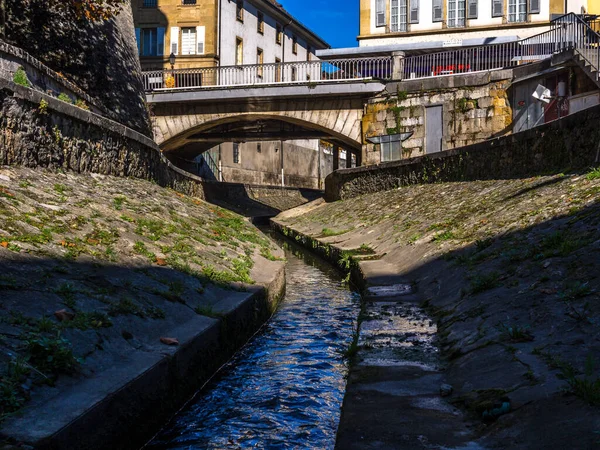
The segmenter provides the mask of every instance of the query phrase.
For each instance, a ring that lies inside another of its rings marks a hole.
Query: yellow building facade
[[[588,9],[588,0],[360,0],[360,33],[358,37],[360,46],[376,46],[390,44],[416,44],[429,41],[460,42],[467,39],[508,38],[525,38],[545,31],[553,18],[571,12],[578,14],[600,10],[600,0],[591,0]]]

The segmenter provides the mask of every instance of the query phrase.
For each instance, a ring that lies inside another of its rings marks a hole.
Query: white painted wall
[[[401,36],[397,35],[379,38],[361,40],[360,47],[366,47],[387,45],[400,44],[413,44],[423,42],[438,42],[450,39],[464,40],[471,39],[495,37],[510,37],[517,36],[520,38],[524,38],[538,34],[548,30],[548,26],[533,27],[525,28],[512,27],[508,29],[497,29],[493,31],[478,31],[465,29],[464,32],[443,33],[443,32],[438,33],[408,36]]]
[[[264,15],[264,34],[257,33],[257,8],[248,2],[244,2],[244,23],[239,22],[236,18],[236,1],[220,0],[222,4],[221,33],[221,66],[236,65],[236,37],[243,39],[243,64],[256,64],[256,58],[257,48],[262,48],[264,56],[263,64],[274,63],[277,57],[283,62],[307,61],[307,42],[298,35],[298,51],[296,56],[292,52],[292,38],[295,29],[286,29],[284,35],[285,44],[276,44],[276,20],[262,11]],[[318,59],[314,56],[315,44],[312,44],[312,60]],[[282,27],[287,24],[281,23]],[[283,53],[285,47],[285,56]]]
[[[517,25],[506,30],[498,29],[483,31],[478,31],[477,27],[503,26],[503,17],[492,17],[492,0],[478,0],[478,19],[467,19],[464,32],[445,33],[441,22],[433,22],[432,0],[420,0],[419,24],[409,24],[409,35],[413,32],[433,32],[433,35],[407,36],[403,38],[402,33],[387,34],[390,25],[389,8],[390,0],[387,0],[387,14],[386,18],[387,26],[376,27],[375,16],[376,0],[370,0],[372,14],[370,16],[370,35],[381,35],[381,38],[369,39],[364,39],[359,42],[359,47],[376,46],[394,44],[442,41],[450,39],[464,39],[486,37],[513,36],[528,37],[543,32],[547,28],[521,28]],[[540,13],[527,15],[530,23],[547,23],[550,19],[550,0],[540,0]],[[588,0],[568,0],[568,10],[578,14],[582,12],[582,7],[587,8]],[[504,16],[508,14],[508,6],[505,5]]]

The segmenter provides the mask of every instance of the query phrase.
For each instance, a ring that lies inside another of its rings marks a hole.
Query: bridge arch
[[[348,149],[360,152],[362,147],[362,119],[364,102],[354,98],[327,98],[297,101],[293,100],[276,100],[257,102],[250,97],[243,103],[214,102],[197,104],[155,103],[153,122],[155,140],[164,152],[173,152],[201,137],[203,133],[216,129],[224,125],[242,122],[279,121],[305,130],[324,134],[325,138],[336,142]],[[230,140],[224,137],[223,141]]]

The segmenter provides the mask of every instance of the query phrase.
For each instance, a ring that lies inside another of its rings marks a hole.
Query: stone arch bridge
[[[188,144],[195,144],[195,149],[201,148],[208,149],[219,143],[230,140],[242,142],[257,140],[324,139],[356,155],[359,162],[362,155],[362,116],[367,100],[383,90],[386,86],[378,81],[356,81],[270,87],[253,87],[200,90],[175,90],[155,91],[146,96],[152,109],[154,134],[156,141],[164,152],[185,157]]]

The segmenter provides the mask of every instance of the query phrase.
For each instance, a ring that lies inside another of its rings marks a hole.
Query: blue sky
[[[358,0],[279,0],[279,3],[297,19],[314,32],[330,44],[333,48],[340,47],[357,47],[356,36],[358,35],[359,11],[359,4]]]

